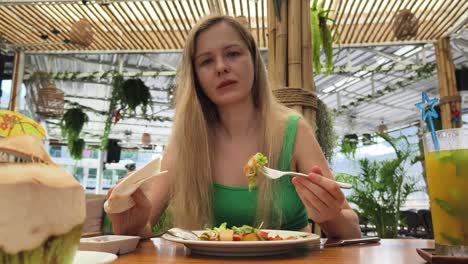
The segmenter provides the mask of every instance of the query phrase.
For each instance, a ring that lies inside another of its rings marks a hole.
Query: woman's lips
[[[236,83],[236,81],[232,80],[226,80],[222,82],[218,85],[217,89],[223,88],[225,87]]]

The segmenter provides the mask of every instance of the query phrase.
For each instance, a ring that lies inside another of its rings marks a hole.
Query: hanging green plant
[[[149,89],[141,79],[137,78],[132,78],[124,81],[121,87],[122,91],[119,94],[118,103],[120,104],[120,108],[124,109],[128,106],[129,109],[134,112],[138,106],[141,106],[142,112],[146,115],[147,107],[151,102],[151,94]]]
[[[313,65],[314,69],[317,74],[321,74],[322,69],[322,65],[320,57],[320,48],[322,47],[326,57],[325,61],[325,65],[326,75],[328,75],[332,72],[333,68],[333,40],[330,28],[326,22],[331,21],[333,26],[337,29],[336,22],[328,16],[331,10],[323,10],[323,2],[317,4],[317,0],[313,0],[313,3],[310,9],[311,25],[311,37],[312,55]],[[337,30],[335,35],[338,36]]]
[[[364,133],[363,135],[362,133],[362,141],[363,145],[367,146],[371,145],[376,144],[376,143],[373,136],[372,135],[368,133]]]
[[[316,137],[319,144],[327,160],[327,161],[331,162],[333,155],[333,151],[336,145],[337,138],[336,134],[334,130],[333,118],[331,113],[328,109],[326,105],[322,100],[318,99],[317,102],[316,127],[317,127],[316,132]]]
[[[112,93],[109,105],[108,115],[106,119],[105,125],[104,132],[101,138],[101,149],[104,150],[107,148],[108,138],[111,130],[112,122],[113,117],[115,116],[118,98],[122,97],[121,96],[122,87],[124,80],[123,81],[123,76],[120,74],[116,74],[113,76],[112,83]]]
[[[274,11],[276,16],[277,17],[280,22],[281,20],[281,7],[282,3],[281,2],[283,1],[279,0],[273,0]]]
[[[66,111],[62,117],[60,124],[63,138],[64,137],[75,139],[78,138],[85,123],[88,122],[88,116],[83,111],[81,108],[77,107],[78,108],[72,108]]]
[[[88,122],[88,116],[83,112],[82,108],[75,107],[66,111],[61,120],[60,125],[62,133],[62,136],[67,138],[68,143],[68,147],[70,154],[73,159],[78,160],[82,159],[82,153],[85,147],[85,143],[83,139],[79,138],[81,132],[84,126],[84,124]]]
[[[343,153],[346,157],[350,158],[354,158],[357,148],[358,140],[358,136],[355,134],[348,134],[344,136],[341,142],[341,153]]]
[[[85,142],[84,140],[80,138],[75,138],[77,139],[69,140],[68,143],[68,147],[70,154],[71,157],[76,160],[79,160],[83,158],[83,151],[85,147]]]

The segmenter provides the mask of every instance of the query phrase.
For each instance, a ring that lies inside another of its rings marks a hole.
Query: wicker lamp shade
[[[143,133],[141,143],[142,141],[142,145],[147,146],[151,145],[151,135],[148,133]]]
[[[242,15],[243,16],[239,16],[235,17],[237,21],[241,23],[241,24],[247,28],[249,28],[250,25],[249,24],[248,18],[247,17]]]
[[[392,26],[395,37],[400,40],[406,40],[416,36],[419,28],[418,18],[409,10],[405,9],[398,11],[398,13],[396,14],[394,22]]]
[[[71,43],[86,47],[90,46],[93,40],[94,32],[93,32],[91,23],[88,20],[84,19],[80,19],[80,20],[74,23],[71,28],[70,35],[70,39]]]
[[[386,133],[388,129],[387,125],[382,121],[381,124],[376,127],[376,131],[380,133]]]
[[[64,93],[55,87],[55,86],[51,81],[46,87],[39,90],[38,97],[37,107],[38,109],[37,113],[42,116],[47,117],[53,118],[57,118],[62,116],[64,111]]]

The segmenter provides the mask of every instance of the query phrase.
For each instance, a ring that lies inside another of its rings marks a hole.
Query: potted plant
[[[392,138],[386,134],[380,133],[377,135],[382,138],[392,147],[395,152],[395,157],[381,161],[371,161],[366,158],[358,160],[361,172],[357,175],[351,175],[342,173],[337,175],[337,180],[347,182],[353,185],[352,193],[347,197],[350,202],[358,206],[358,212],[369,220],[369,223],[375,225],[378,236],[384,238],[395,238],[398,234],[398,228],[400,220],[400,209],[409,195],[420,190],[416,185],[417,181],[406,174],[407,164],[413,165],[412,158],[414,151],[404,136],[397,138]]]
[[[62,136],[67,138],[68,146],[70,155],[73,159],[78,160],[82,159],[82,153],[85,147],[85,143],[83,139],[80,138],[80,134],[83,128],[84,124],[88,122],[88,117],[86,113],[84,113],[82,109],[78,107],[70,109],[66,111],[62,117],[60,124]]]
[[[347,157],[352,158],[350,157],[354,158],[357,148],[358,140],[358,136],[355,134],[348,134],[344,136],[341,142],[341,153],[342,153]]]
[[[374,138],[371,134],[367,133],[363,133],[365,134],[362,134],[362,142],[364,146],[367,146],[372,145],[376,143],[374,140]]]

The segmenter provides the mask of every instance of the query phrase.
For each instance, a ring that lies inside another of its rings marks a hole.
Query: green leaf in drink
[[[447,241],[452,245],[460,245],[462,244],[462,240],[460,239],[455,238],[447,234],[443,233],[441,233],[442,238]]]
[[[440,206],[441,209],[445,211],[445,212],[451,216],[455,217],[459,217],[460,216],[459,211],[455,206],[451,204],[446,201],[436,198],[435,199],[436,204]]]
[[[453,152],[452,157],[454,164],[455,162],[456,172],[456,176],[462,178],[468,178],[468,150],[457,150]]]

